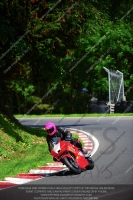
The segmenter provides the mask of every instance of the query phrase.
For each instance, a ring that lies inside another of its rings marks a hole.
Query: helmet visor
[[[51,134],[54,130],[54,128],[53,128],[46,130],[48,134]]]

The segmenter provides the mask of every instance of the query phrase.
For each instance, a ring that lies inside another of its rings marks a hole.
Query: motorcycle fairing
[[[55,143],[52,149],[53,152],[58,153],[59,153],[59,152],[61,148],[60,143],[57,143],[56,145]]]
[[[86,168],[84,167],[88,166],[89,163],[88,162],[85,158],[84,156],[79,155],[77,156],[76,157],[76,161],[80,168]]]

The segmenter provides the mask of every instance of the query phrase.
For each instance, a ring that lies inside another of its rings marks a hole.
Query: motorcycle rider
[[[87,154],[87,151],[83,149],[82,144],[77,138],[73,138],[72,136],[72,132],[71,134],[67,129],[63,129],[62,127],[58,127],[52,122],[47,122],[45,125],[44,130],[46,130],[48,134],[46,138],[47,144],[48,142],[48,148],[50,152],[50,147],[52,143],[56,143],[54,144],[58,143],[58,138],[61,138],[62,140],[69,141],[74,145],[80,149],[83,153],[83,154]],[[55,162],[57,160],[53,158]]]

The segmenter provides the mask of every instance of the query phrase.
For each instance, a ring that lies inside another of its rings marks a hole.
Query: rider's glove
[[[67,131],[67,135],[65,137],[66,142],[67,141],[71,141],[72,139],[72,134],[71,133]]]
[[[71,141],[73,139],[69,136],[66,136],[65,139],[65,141]]]

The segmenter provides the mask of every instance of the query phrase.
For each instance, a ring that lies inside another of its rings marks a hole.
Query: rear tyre
[[[87,159],[89,163],[89,165],[85,168],[88,170],[92,170],[94,167],[94,162],[90,157],[88,158]]]
[[[81,173],[81,169],[80,168],[77,164],[75,160],[72,158],[65,157],[63,160],[64,164],[72,171],[77,174],[80,174]]]

